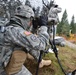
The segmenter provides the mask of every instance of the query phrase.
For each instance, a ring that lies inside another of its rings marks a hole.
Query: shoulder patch
[[[32,41],[36,42],[38,40],[36,35],[33,35],[30,37]]]
[[[32,34],[31,32],[25,31],[24,34],[28,36]]]

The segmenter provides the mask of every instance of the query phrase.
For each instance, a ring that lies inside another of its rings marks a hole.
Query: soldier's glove
[[[40,16],[38,24],[40,25],[38,26],[47,26],[48,22],[48,17],[45,15],[41,16]]]
[[[46,16],[41,16],[38,18],[36,18],[32,20],[34,30],[35,29],[37,29],[39,27],[43,26],[47,26],[48,22],[48,17]]]

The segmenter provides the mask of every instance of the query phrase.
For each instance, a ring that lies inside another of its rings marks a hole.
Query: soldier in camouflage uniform
[[[53,4],[50,9],[49,11],[48,18],[49,16],[48,21],[50,21],[54,20],[56,23],[57,24],[59,20],[58,13],[60,13],[62,9],[56,4]]]
[[[54,23],[55,28],[55,34],[56,36],[56,31],[57,25],[59,21],[58,13],[60,13],[62,11],[61,6],[60,8],[57,4],[53,4],[50,9],[49,11],[48,18],[48,22],[50,25],[49,29],[49,33],[51,37],[51,41],[53,38],[53,25]],[[52,25],[52,21],[54,21],[54,22]]]
[[[28,53],[29,53],[38,61],[40,53],[41,50],[45,50],[46,47],[49,41],[49,36],[47,32],[47,16],[41,16],[40,20],[41,20],[40,24],[41,28],[40,26],[39,31],[37,35],[35,34],[31,34],[33,33],[29,32],[29,29],[32,23],[31,17],[32,18],[34,17],[34,13],[32,9],[28,6],[24,6],[22,5],[18,7],[16,11],[15,15],[12,19],[11,17],[10,23],[6,25],[5,36],[5,50],[6,48],[5,53],[5,55],[3,60],[2,60],[5,66],[7,66],[7,64],[13,51],[18,50],[22,50],[26,53],[26,57],[24,58],[26,58]],[[39,66],[40,68],[44,66],[45,65],[49,65],[51,64],[51,60],[44,60],[42,59]],[[16,68],[18,67],[16,66],[15,66]],[[13,57],[12,55],[12,57],[11,60]],[[20,70],[19,68],[18,71]],[[11,62],[13,62],[12,60]]]

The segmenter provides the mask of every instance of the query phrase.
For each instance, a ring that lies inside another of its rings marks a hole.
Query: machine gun
[[[62,66],[62,65],[58,56],[58,52],[56,47],[54,37],[55,39],[55,27],[56,21],[53,17],[52,19],[50,18],[48,22],[50,21],[50,23],[53,27],[53,41],[52,43],[50,39],[49,42],[52,48],[54,53],[55,53],[55,57],[57,58],[59,65],[61,69],[64,74],[65,75],[75,75],[76,74],[76,70],[74,70],[74,71],[70,73],[66,73]],[[52,8],[52,5],[55,9],[56,8],[59,6],[54,4],[53,5],[54,1],[53,1],[46,5],[44,1],[45,0],[42,0],[44,5],[46,6],[43,8],[43,13],[40,15],[48,15],[50,10],[51,13],[50,9]],[[40,54],[40,55],[37,67],[36,74],[37,75],[38,75],[39,65],[40,61],[42,57],[42,54],[45,52],[41,51]],[[35,22],[39,22],[39,16],[35,17],[35,21],[34,19]],[[56,13],[60,12],[60,10],[59,10],[54,13]],[[37,23],[36,29],[38,27],[39,27]],[[38,14],[38,9],[37,12]],[[46,12],[46,10],[47,10],[47,11]],[[35,12],[36,12],[36,11],[35,10]],[[51,17],[51,16],[50,15],[50,17]]]

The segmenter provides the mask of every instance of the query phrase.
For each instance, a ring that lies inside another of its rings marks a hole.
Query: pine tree
[[[67,11],[65,10],[62,16],[62,17],[61,21],[57,27],[57,30],[58,34],[68,35],[69,33],[69,27],[68,18]]]
[[[73,33],[73,35],[76,31],[76,27],[74,15],[73,14],[70,25],[71,33]]]
[[[57,26],[57,32],[60,36],[62,30],[61,26],[61,22],[59,22],[59,24]]]
[[[75,35],[76,33],[76,22],[75,24]]]

